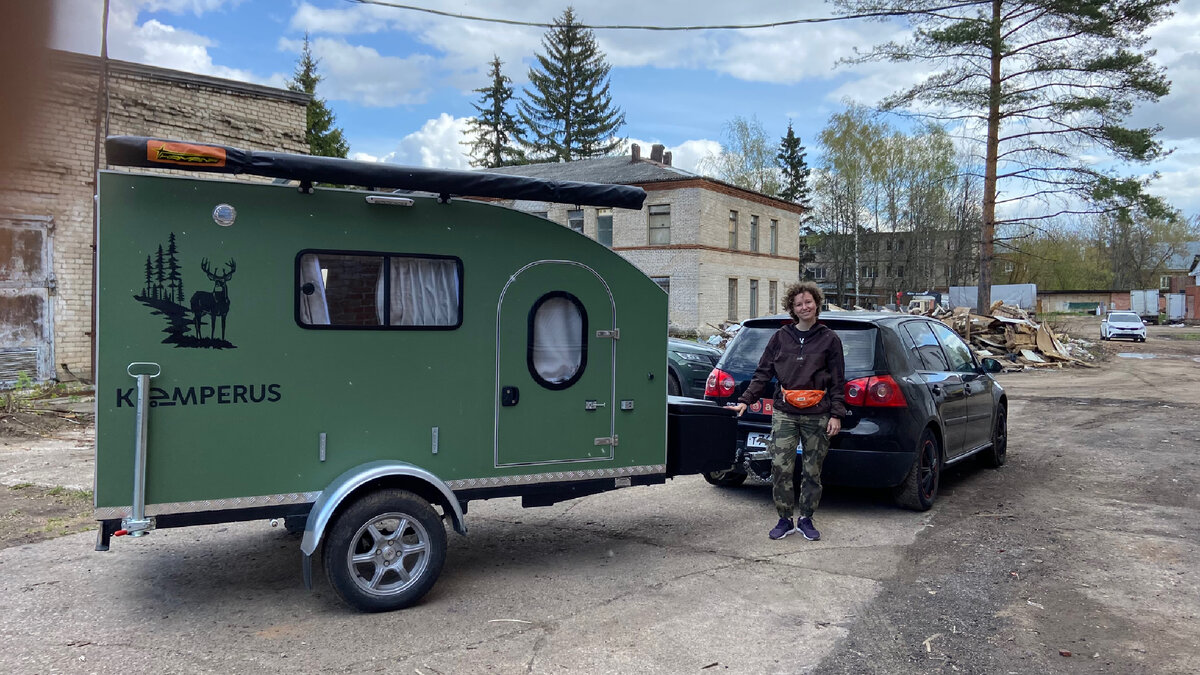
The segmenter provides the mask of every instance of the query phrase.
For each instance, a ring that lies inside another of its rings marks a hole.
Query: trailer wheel
[[[369,494],[356,501],[333,521],[324,549],[324,564],[329,581],[345,602],[363,611],[386,611],[408,607],[425,595],[437,580],[445,559],[447,544],[445,529],[439,516],[429,503],[409,491],[386,490]]]

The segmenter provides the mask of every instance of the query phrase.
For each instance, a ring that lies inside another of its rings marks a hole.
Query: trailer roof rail
[[[422,191],[442,195],[540,201],[586,206],[641,209],[646,195],[644,190],[634,186],[551,180],[486,172],[423,168],[346,159],[265,151],[245,150],[221,145],[135,136],[108,136],[105,146],[107,159],[110,165],[233,174],[246,174],[311,184],[315,182],[342,185]]]

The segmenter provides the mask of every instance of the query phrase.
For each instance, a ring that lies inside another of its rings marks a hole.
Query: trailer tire
[[[341,512],[331,524],[323,555],[324,565],[330,584],[342,599],[353,607],[367,612],[388,611],[407,607],[418,601],[430,590],[440,574],[446,556],[447,538],[441,518],[429,503],[411,492],[400,490],[382,490],[365,495]]]

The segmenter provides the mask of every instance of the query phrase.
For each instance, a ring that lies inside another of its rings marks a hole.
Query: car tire
[[[668,373],[668,394],[674,396],[681,396],[682,394],[680,382],[674,373]]]
[[[733,469],[719,471],[705,472],[702,474],[704,478],[709,484],[720,487],[735,487],[744,483],[747,478],[747,474]]]
[[[446,555],[447,544],[445,528],[439,515],[427,501],[410,492],[402,490],[381,490],[360,498],[339,514],[332,523],[324,549],[324,566],[331,585],[341,598],[354,608],[370,612],[400,609],[414,604],[430,590],[440,574]]]
[[[936,437],[930,429],[925,429],[918,442],[914,461],[909,473],[901,484],[895,489],[894,498],[896,503],[903,507],[918,511],[925,511],[930,509],[936,499],[941,469],[941,451]]]
[[[996,412],[996,417],[993,428],[991,448],[980,454],[981,460],[988,466],[992,468],[998,468],[1004,465],[1007,459],[1007,416],[1005,406],[1000,406]]]

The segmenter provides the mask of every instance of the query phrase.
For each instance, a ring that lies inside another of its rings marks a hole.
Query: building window
[[[885,275],[890,278],[893,274],[893,266],[889,263],[888,263],[885,268]]]
[[[750,279],[749,318],[754,318],[758,316],[758,296],[759,284],[758,280]]]
[[[957,241],[952,239],[946,240],[946,250],[953,251],[957,250]]]
[[[776,281],[769,281],[769,298],[768,313],[774,313],[778,311],[778,286]]]
[[[1013,262],[1007,261],[1004,264],[1004,272],[1010,274],[1014,271],[1015,267]]]
[[[663,277],[650,277],[653,282],[663,289],[663,291],[669,294],[670,292],[670,276],[665,276]]]
[[[769,253],[773,255],[778,254],[778,249],[777,245],[778,241],[778,220],[773,219],[770,221],[769,240]]]
[[[735,277],[728,279],[728,308],[727,317],[729,321],[737,321],[738,310],[737,307],[738,281]]]
[[[951,268],[949,264],[943,266],[943,275],[948,279],[950,278],[951,274]]]
[[[548,211],[536,211],[532,214],[544,219],[549,219]]]
[[[886,242],[886,250],[889,251],[893,250],[893,241],[889,238]]]
[[[582,234],[584,230],[584,214],[583,210],[568,210],[567,212],[568,226],[574,231]]]
[[[597,210],[597,241],[607,247],[611,248],[613,244],[613,230],[612,232],[613,221],[612,208],[601,208]]]
[[[822,267],[811,267],[806,270],[813,280],[825,280],[827,273],[826,268]]]
[[[896,243],[897,245],[896,251],[903,251],[904,249],[904,240],[899,238]]]
[[[759,252],[759,216],[755,215],[751,215],[750,220],[750,252]]]
[[[1170,288],[1170,276],[1166,275],[1160,275],[1160,289],[1165,290]]]
[[[869,279],[877,278],[877,267],[871,265],[861,267],[861,277]]]
[[[731,209],[729,219],[729,238],[728,247],[733,250],[738,249],[738,212]]]
[[[905,266],[901,265],[896,268],[896,272],[895,276],[898,278],[903,278],[904,276],[904,267]]]
[[[649,243],[653,245],[670,245],[671,209],[670,204],[648,206],[649,239]]]

